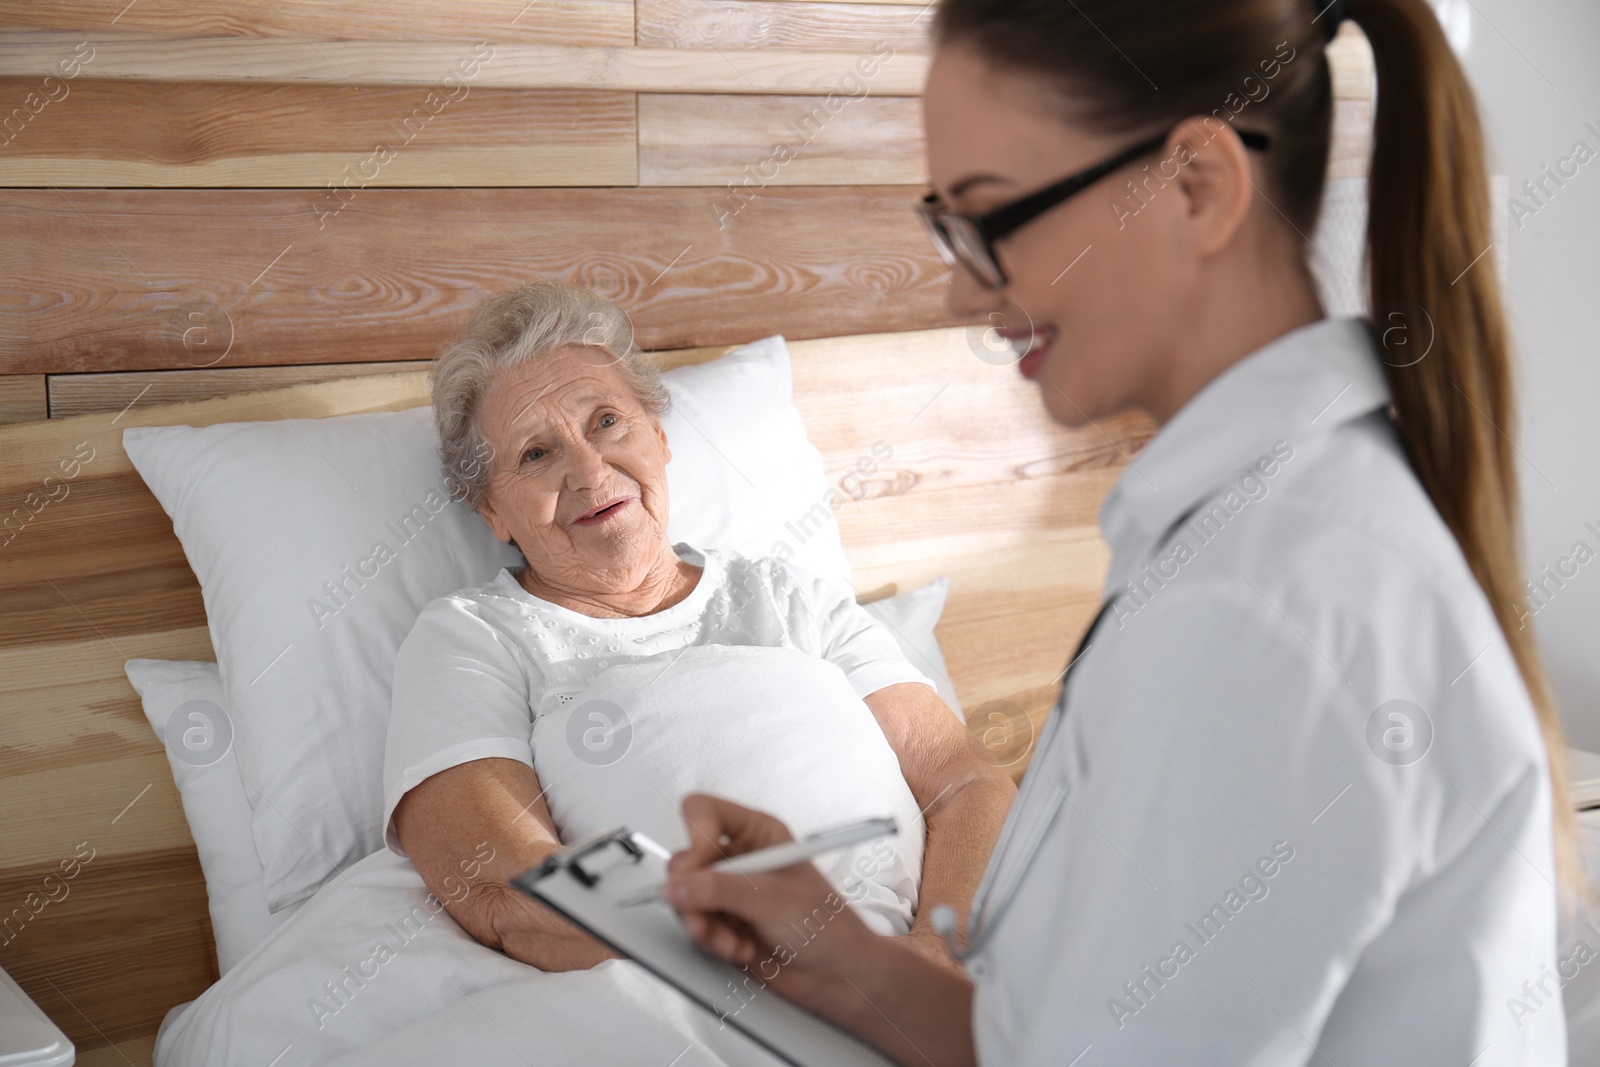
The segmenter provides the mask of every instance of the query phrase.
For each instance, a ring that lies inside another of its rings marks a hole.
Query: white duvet
[[[226,1065],[285,1067],[313,1064],[638,1064],[642,1067],[775,1064],[771,1056],[628,961],[614,960],[582,972],[545,973],[478,944],[452,920],[407,859],[382,849],[335,878],[201,997],[171,1013],[157,1041],[157,1066]],[[624,823],[676,848],[686,841],[676,803],[686,791],[711,791],[780,815],[798,834],[843,820],[888,814],[898,819],[900,836],[827,856],[818,866],[871,925],[885,934],[907,929],[920,879],[924,826],[896,758],[869,711],[833,664],[789,649],[696,645],[672,656],[618,665],[600,675],[585,693],[534,726],[532,741],[547,799],[565,841]],[[596,709],[624,708],[628,735],[621,758],[598,759],[581,741]]]

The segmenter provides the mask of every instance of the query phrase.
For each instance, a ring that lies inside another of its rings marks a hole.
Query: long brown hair
[[[1064,119],[1104,132],[1155,129],[1195,115],[1271,133],[1273,149],[1265,155],[1273,204],[1302,235],[1313,232],[1324,193],[1333,110],[1325,28],[1343,12],[1365,32],[1374,54],[1378,86],[1367,237],[1372,306],[1399,430],[1413,469],[1459,545],[1494,612],[1527,686],[1547,750],[1553,794],[1554,848],[1558,880],[1569,902],[1587,894],[1567,792],[1564,736],[1531,629],[1521,580],[1512,357],[1491,246],[1490,203],[1482,133],[1472,90],[1431,8],[1422,0],[1091,0],[941,0],[935,24],[936,41],[968,45],[997,68],[1029,71],[1057,90]],[[1397,326],[1411,347],[1386,343]]]

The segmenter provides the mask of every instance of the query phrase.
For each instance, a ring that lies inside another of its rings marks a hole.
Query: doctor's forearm
[[[853,958],[847,981],[829,980],[803,1001],[810,1009],[865,1040],[905,1067],[973,1067],[976,1063],[972,1025],[972,985],[966,977],[930,960],[894,937],[872,937]]]

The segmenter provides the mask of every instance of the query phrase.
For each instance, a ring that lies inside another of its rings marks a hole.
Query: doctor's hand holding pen
[[[942,1066],[973,1063],[971,983],[961,972],[903,938],[880,936],[871,930],[810,861],[750,875],[709,869],[726,859],[794,840],[788,828],[774,817],[718,797],[694,793],[683,800],[682,813],[690,829],[691,846],[670,858],[663,896],[677,911],[691,936],[705,951],[749,972],[772,991],[867,1041],[900,1063]]]

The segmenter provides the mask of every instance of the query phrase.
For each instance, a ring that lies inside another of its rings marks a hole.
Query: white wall
[[[1600,751],[1600,60],[1600,0],[1436,0],[1446,25],[1456,29],[1488,130],[1491,172],[1509,176],[1509,193],[1538,212],[1510,221],[1508,258],[1510,316],[1521,359],[1522,477],[1529,577],[1562,564],[1577,576],[1546,583],[1550,594],[1533,619],[1556,689],[1569,735],[1575,746]],[[1580,140],[1596,155],[1571,178],[1538,206],[1520,187],[1571,154]],[[1581,565],[1573,553],[1580,541],[1595,558]],[[1511,202],[1499,206],[1511,215]]]

